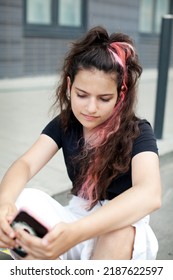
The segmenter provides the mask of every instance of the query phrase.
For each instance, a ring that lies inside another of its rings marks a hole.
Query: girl
[[[149,214],[159,208],[161,203],[161,186],[159,168],[158,151],[152,129],[148,122],[137,117],[134,111],[137,81],[142,71],[132,41],[127,35],[114,33],[110,37],[103,27],[94,27],[83,38],[74,43],[65,60],[60,83],[57,89],[55,106],[60,105],[60,112],[44,129],[34,145],[9,168],[1,183],[0,190],[0,247],[7,247],[11,249],[21,246],[27,253],[26,259],[155,259],[158,248],[157,240],[149,225]],[[72,199],[67,207],[63,207],[56,201],[41,191],[27,188],[23,190],[26,183],[57,153],[60,148],[62,148],[69,178],[72,182]],[[10,224],[18,210],[24,206],[27,207],[35,215],[45,223],[49,224],[50,230],[43,238],[33,236],[22,230],[13,231]],[[19,257],[11,253],[15,257]]]

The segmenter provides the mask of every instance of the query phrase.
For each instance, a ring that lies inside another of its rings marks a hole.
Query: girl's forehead
[[[112,81],[116,82],[117,80],[117,76],[115,72],[107,72],[109,73],[102,71],[104,70],[99,70],[95,68],[90,68],[92,69],[80,69],[77,73],[75,77],[75,80],[86,79],[92,79],[90,78],[97,80],[103,80]]]
[[[101,94],[106,94],[104,93],[111,94],[116,94],[117,92],[117,83],[115,77],[115,75],[112,75],[96,69],[94,70],[83,70],[79,71],[75,78],[74,82],[72,86],[73,88],[84,91],[88,93]]]

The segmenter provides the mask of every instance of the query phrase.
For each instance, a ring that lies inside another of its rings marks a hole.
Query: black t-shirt
[[[76,123],[71,126],[66,133],[64,131],[61,125],[60,117],[58,115],[43,129],[42,134],[45,134],[53,139],[57,144],[59,149],[62,148],[63,150],[64,158],[67,170],[68,175],[70,179],[73,183],[79,171],[79,165],[74,164],[73,158],[80,153],[81,149],[83,145],[83,139],[82,141],[83,131],[81,123]],[[150,123],[146,120],[141,120],[139,124],[140,131],[140,135],[134,140],[132,151],[132,158],[138,153],[146,151],[150,151],[154,152],[158,155],[158,149],[156,144],[156,140]],[[113,179],[107,190],[107,199],[112,199],[126,190],[132,186],[131,169],[131,165],[127,173],[121,174],[115,179]]]

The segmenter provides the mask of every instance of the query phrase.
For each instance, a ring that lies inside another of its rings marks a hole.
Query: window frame
[[[24,18],[23,16],[24,32],[24,36],[27,37],[40,37],[45,38],[43,37],[54,38],[58,38],[65,39],[72,38],[72,39],[82,35],[86,30],[87,28],[87,16],[88,4],[88,0],[80,0],[82,1],[81,10],[81,16],[82,22],[80,27],[61,26],[58,25],[58,1],[60,0],[51,0],[51,22],[53,22],[49,25],[43,24],[30,24],[26,22],[26,8],[27,6],[26,1],[28,0],[23,0],[23,7],[24,13],[23,11]]]
[[[141,31],[139,28],[139,34],[144,37],[154,37],[152,36],[156,37],[156,38],[160,36],[161,28],[159,32],[157,32],[155,27],[156,11],[156,1],[158,0],[153,0],[153,4],[152,19],[152,27],[151,32],[149,32]],[[168,10],[167,14],[171,13],[173,4],[173,2],[172,4],[173,0],[167,0],[169,1],[168,6]]]

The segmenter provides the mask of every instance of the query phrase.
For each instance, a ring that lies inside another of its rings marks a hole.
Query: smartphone
[[[44,225],[37,220],[39,219],[37,219],[25,209],[21,209],[16,216],[12,222],[11,225],[14,230],[22,229],[32,235],[37,236],[41,238],[48,232],[48,228]],[[14,248],[13,251],[19,255],[19,256],[24,257],[28,254],[27,253],[20,245],[18,248]]]

